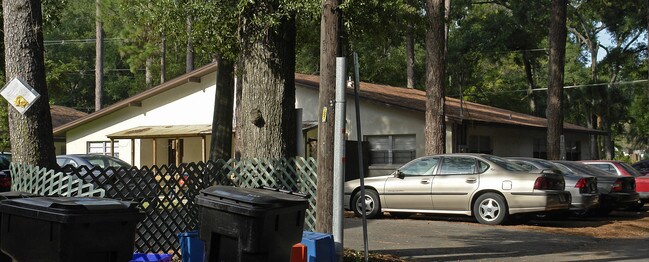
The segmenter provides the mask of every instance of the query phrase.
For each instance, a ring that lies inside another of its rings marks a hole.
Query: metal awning
[[[131,139],[154,138],[169,138],[192,137],[202,137],[211,134],[212,125],[170,125],[166,126],[142,126],[120,131],[106,136],[110,139]]]

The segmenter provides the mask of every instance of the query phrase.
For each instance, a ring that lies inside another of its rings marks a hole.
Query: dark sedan
[[[69,175],[75,176],[85,181],[105,190],[108,197],[129,200],[152,199],[157,197],[158,183],[145,181],[149,176],[139,174],[137,169],[119,158],[105,155],[89,154],[71,154],[56,156],[57,164],[62,167],[64,172]]]
[[[625,209],[631,207],[637,206],[640,201],[639,195],[635,189],[635,179],[632,177],[622,177],[616,176],[595,167],[590,166],[583,163],[570,161],[552,161],[555,163],[566,168],[574,173],[582,175],[588,175],[597,177],[598,183],[598,190],[600,194],[600,207],[597,212],[602,215],[607,214],[616,209]]]

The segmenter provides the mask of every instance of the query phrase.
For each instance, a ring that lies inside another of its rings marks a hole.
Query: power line
[[[45,46],[52,45],[57,45],[74,44],[93,43],[97,42],[95,38],[90,38],[86,39],[74,39],[54,40],[45,40],[43,41]],[[117,38],[106,38],[105,37],[104,42],[121,42],[126,40],[127,39]]]
[[[634,80],[630,81],[624,81],[612,83],[613,84],[607,83],[601,83],[589,84],[577,85],[565,86],[562,88],[567,89],[586,87],[593,87],[613,85],[628,85],[637,84],[641,83],[648,82],[649,80]],[[537,91],[544,91],[548,89],[549,88],[537,88],[533,89],[529,89],[507,90],[498,91],[484,92],[479,92],[482,94],[489,94],[512,93],[522,92]],[[472,94],[467,94],[470,95]]]

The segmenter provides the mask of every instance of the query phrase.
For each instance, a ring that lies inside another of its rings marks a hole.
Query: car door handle
[[[430,179],[423,179],[419,182],[422,184],[429,184],[430,183]]]
[[[466,181],[466,183],[472,183],[470,184],[475,183],[476,183],[477,179],[475,178],[467,178]]]

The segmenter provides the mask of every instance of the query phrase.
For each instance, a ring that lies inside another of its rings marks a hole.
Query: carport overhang
[[[153,152],[153,165],[157,164],[157,145],[156,140],[160,138],[173,139],[176,146],[181,138],[194,137],[200,137],[202,141],[202,148],[201,153],[203,162],[206,162],[207,152],[207,142],[206,137],[211,135],[212,128],[211,125],[167,125],[165,126],[141,126],[124,130],[107,135],[107,136],[111,141],[111,152],[114,152],[114,141],[118,139],[131,139],[131,163],[134,163],[135,157],[134,143],[136,139],[152,139]],[[180,151],[176,150],[176,163],[180,163]]]

